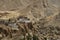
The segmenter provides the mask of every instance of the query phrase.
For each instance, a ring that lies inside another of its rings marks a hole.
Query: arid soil
[[[0,40],[60,40],[60,0],[0,0]]]

